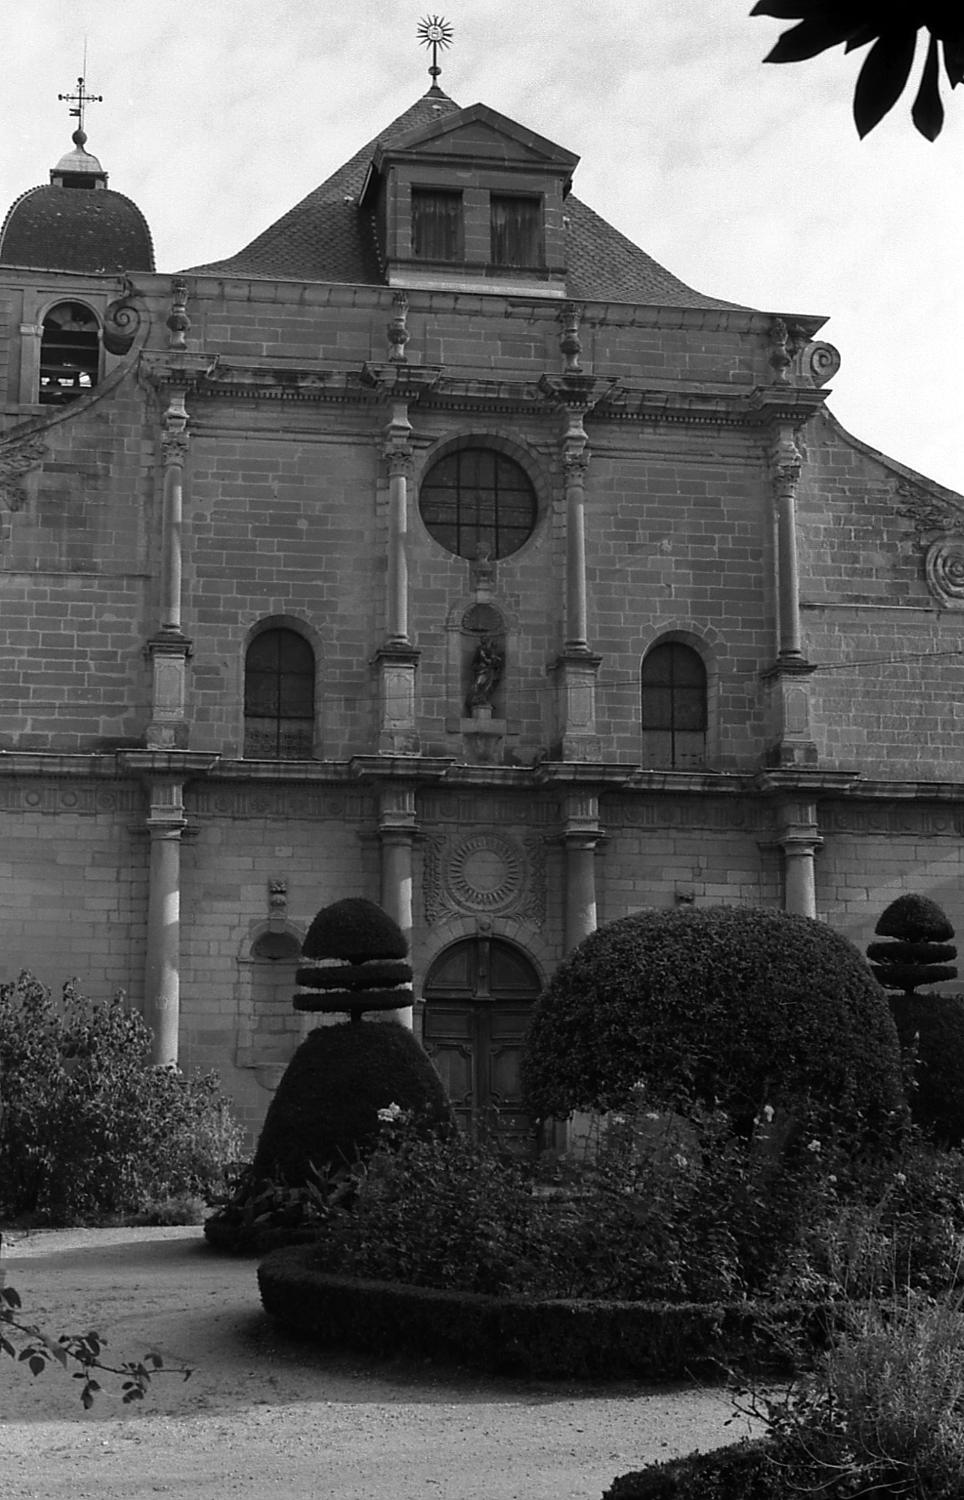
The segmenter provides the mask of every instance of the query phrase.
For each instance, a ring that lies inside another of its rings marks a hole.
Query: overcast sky
[[[3,60],[0,213],[24,189],[45,182],[74,128],[56,94],[73,90],[87,44],[87,87],[105,98],[87,111],[88,148],[100,157],[113,187],[136,200],[152,227],[159,271],[171,271],[233,253],[310,191],[428,88],[427,56],[414,34],[422,16],[439,12],[454,26],[454,44],[443,57],[442,87],[461,105],[483,102],[582,156],[574,182],[578,196],[683,280],[709,294],[771,311],[829,315],[823,334],[843,355],[829,406],[851,433],[941,483],[964,491],[964,294],[964,89],[945,95],[949,123],[935,145],[911,129],[908,98],[862,143],[850,114],[856,58],[834,55],[796,66],[764,66],[761,60],[786,23],[748,16],[752,0],[446,0],[430,7],[415,0],[27,0],[5,0],[0,21]]]

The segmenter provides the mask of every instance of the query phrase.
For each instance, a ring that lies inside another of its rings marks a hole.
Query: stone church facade
[[[481,104],[462,109],[436,87],[236,257],[173,275],[155,271],[149,231],[135,205],[113,190],[81,131],[47,184],[18,198],[0,231],[0,913],[5,978],[28,966],[54,987],[73,974],[93,996],[124,988],[154,1028],[158,1060],[216,1069],[253,1129],[305,1025],[290,1006],[299,943],[317,908],[348,894],[378,899],[412,936],[415,1021],[466,1119],[496,1107],[507,1130],[524,1129],[516,1088],[519,1043],[533,998],[562,957],[598,924],[645,906],[759,904],[819,916],[864,946],[883,907],[904,889],[931,893],[961,925],[964,715],[958,700],[964,635],[964,501],[844,433],[826,406],[837,353],[818,338],[822,320],[738,307],[687,288],[575,198],[575,155]]]

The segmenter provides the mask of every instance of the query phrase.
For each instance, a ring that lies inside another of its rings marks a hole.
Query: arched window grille
[[[518,550],[533,532],[537,517],[537,504],[534,486],[522,466],[499,451],[482,447],[465,447],[445,455],[429,469],[419,488],[419,507],[423,522],[433,538],[453,554],[470,559],[507,557]]]
[[[313,755],[315,710],[315,657],[309,641],[288,627],[263,630],[252,640],[246,653],[244,685],[244,757],[249,758],[282,759],[310,759]]]
[[[707,721],[707,676],[704,662],[696,650],[676,640],[656,645],[646,656],[642,664],[641,685],[642,763],[645,768],[697,769],[706,765]]]
[[[42,328],[38,400],[44,404],[64,404],[84,395],[97,385],[100,367],[100,331],[97,319],[91,310],[79,303],[66,302],[53,306],[44,319]]]

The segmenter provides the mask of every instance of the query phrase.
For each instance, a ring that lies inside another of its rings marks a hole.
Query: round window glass
[[[470,559],[507,557],[518,550],[534,531],[537,515],[535,490],[525,470],[513,460],[491,449],[467,447],[450,453],[432,466],[420,485],[419,504],[421,517],[431,536],[451,553]]]

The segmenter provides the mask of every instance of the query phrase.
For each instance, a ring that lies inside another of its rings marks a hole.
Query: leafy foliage
[[[765,60],[772,63],[798,62],[842,44],[846,52],[872,44],[857,79],[853,106],[855,122],[861,138],[874,128],[900,97],[908,81],[915,56],[918,31],[925,30],[930,36],[919,87],[911,113],[915,128],[929,140],[935,140],[944,125],[944,110],[940,94],[940,63],[952,88],[964,80],[964,26],[959,5],[946,0],[893,0],[886,6],[878,0],[759,0],[750,14],[798,20],[798,24],[784,32]]]
[[[693,1098],[711,1110],[719,1104],[745,1134],[767,1104],[818,1122],[834,1117],[862,1134],[886,1134],[903,1119],[905,1110],[896,1033],[884,998],[854,946],[820,922],[763,909],[722,907],[691,911],[643,911],[597,930],[559,967],[534,1013],[523,1056],[523,1080],[530,1110],[539,1117],[565,1117],[574,1110],[621,1109],[641,1080],[658,1100],[685,1109]]]
[[[213,1073],[184,1080],[177,1070],[152,1066],[150,1032],[139,1014],[128,1009],[120,996],[104,1004],[90,1002],[69,983],[59,1004],[47,988],[25,971],[15,982],[0,986],[0,1207],[6,1215],[42,1217],[53,1223],[75,1223],[115,1216],[131,1216],[171,1198],[216,1196],[228,1164],[240,1154],[243,1136]]]
[[[550,1174],[535,1175],[531,1163],[501,1154],[496,1143],[457,1134],[420,1136],[400,1125],[388,1128],[375,1152],[355,1169],[356,1188],[347,1211],[332,1211],[318,1227],[319,1258],[327,1270],[438,1288],[550,1298],[596,1298],[682,1302],[741,1298],[767,1291],[787,1276],[806,1224],[825,1218],[837,1195],[828,1180],[839,1157],[849,1156],[850,1136],[841,1131],[839,1143],[810,1136],[795,1151],[786,1144],[791,1121],[769,1109],[749,1141],[735,1134],[723,1113],[692,1110],[688,1118],[652,1112],[642,1095],[620,1116],[607,1122],[593,1152],[582,1162],[555,1164]]]
[[[960,1146],[964,1139],[964,999],[955,995],[927,994],[902,994],[891,997],[891,1007],[900,1041],[909,1058],[915,1087],[910,1092],[911,1117],[927,1133],[945,1144]]]
[[[937,983],[957,977],[957,968],[947,962],[957,956],[957,950],[948,940],[954,937],[954,930],[944,911],[929,898],[914,894],[905,894],[890,904],[878,920],[875,931],[887,940],[869,944],[867,952],[873,974],[885,988],[910,994],[922,985]]]
[[[102,1387],[95,1374],[109,1373],[123,1378],[120,1391],[122,1402],[128,1404],[143,1399],[153,1377],[158,1373],[180,1373],[186,1381],[194,1371],[184,1366],[165,1366],[162,1357],[155,1351],[148,1352],[141,1360],[110,1364],[102,1357],[107,1340],[94,1330],[82,1334],[52,1335],[37,1325],[23,1321],[20,1312],[22,1301],[15,1287],[0,1286],[0,1353],[26,1365],[35,1377],[44,1373],[52,1362],[66,1370],[73,1368],[73,1377],[81,1382],[80,1399],[84,1408],[89,1410]]]

